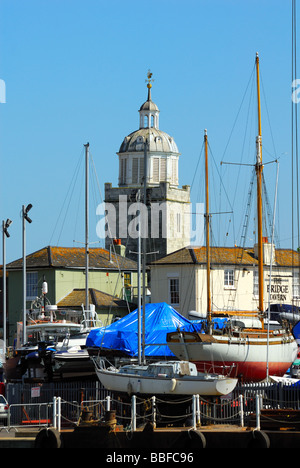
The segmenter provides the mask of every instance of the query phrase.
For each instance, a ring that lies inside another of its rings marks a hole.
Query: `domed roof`
[[[174,140],[171,136],[164,132],[156,128],[153,127],[149,128],[141,128],[125,137],[120,147],[119,153],[132,152],[144,152],[144,142],[147,137],[149,143],[149,147],[148,151],[153,152],[179,153],[177,146]]]
[[[148,100],[140,107],[139,111],[159,111],[158,107],[152,100],[148,98]]]

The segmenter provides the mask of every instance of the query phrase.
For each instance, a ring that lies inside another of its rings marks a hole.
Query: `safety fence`
[[[260,412],[264,409],[300,409],[300,389],[298,384],[283,385],[279,383],[265,383],[240,385],[229,395],[223,397],[204,398],[198,395],[190,396],[185,398],[157,397],[142,398],[135,396],[122,398],[104,389],[98,381],[72,383],[45,383],[37,385],[27,384],[8,384],[6,397],[9,403],[7,421],[3,420],[4,426],[9,428],[17,428],[27,426],[40,426],[71,427],[83,423],[102,421],[107,413],[113,414],[115,424],[120,425],[126,430],[134,430],[138,427],[150,423],[157,427],[162,426],[186,426],[193,427],[200,425],[232,424],[246,427],[256,414],[256,427],[260,425]]]

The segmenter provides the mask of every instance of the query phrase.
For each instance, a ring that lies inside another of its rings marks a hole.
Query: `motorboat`
[[[22,344],[23,328],[23,322],[17,323],[17,334],[16,345],[4,365],[4,370],[6,381],[17,380],[24,378],[42,380],[46,379],[51,380],[53,376],[53,357],[60,351],[66,352],[71,348],[85,346],[86,339],[91,329],[91,325],[98,326],[99,324],[91,321],[90,316],[93,312],[89,315],[84,309],[80,310],[62,309],[54,305],[47,304],[44,308],[31,309],[27,315],[26,334],[26,342]]]

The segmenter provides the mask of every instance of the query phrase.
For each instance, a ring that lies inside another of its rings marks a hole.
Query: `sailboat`
[[[86,348],[86,340],[91,330],[103,325],[97,316],[94,305],[89,303],[89,216],[89,161],[90,157],[89,152],[89,142],[84,145],[85,149],[85,305],[82,305],[82,314],[83,316],[81,336],[77,342],[65,339],[62,347],[52,354],[52,367],[55,374],[61,376],[75,376],[91,375],[93,372],[93,366],[90,360],[88,352]]]
[[[199,373],[195,364],[187,361],[162,361],[150,363],[149,365],[129,364],[118,368],[112,367],[105,369],[103,360],[97,361],[94,358],[96,373],[101,383],[109,390],[117,392],[130,394],[155,395],[195,395],[197,394],[209,396],[227,395],[234,390],[238,380],[234,378],[230,378],[212,373]]]
[[[289,327],[272,330],[265,328],[263,317],[264,313],[263,300],[263,248],[262,225],[262,173],[263,169],[262,158],[260,96],[259,73],[259,57],[256,53],[256,69],[258,112],[258,136],[256,142],[256,165],[257,191],[258,247],[259,306],[258,311],[246,312],[241,311],[223,312],[222,317],[229,317],[226,329],[218,332],[212,328],[212,318],[221,314],[212,311],[210,287],[210,252],[209,225],[210,221],[209,206],[207,138],[207,132],[204,136],[205,150],[206,197],[206,244],[207,266],[207,321],[204,333],[175,331],[167,335],[167,343],[172,352],[180,359],[188,359],[196,365],[198,370],[203,372],[207,369],[221,370],[225,367],[231,368],[230,375],[246,381],[262,381],[271,375],[278,376],[283,376],[297,356],[298,347]]]
[[[92,357],[98,379],[108,390],[130,394],[137,393],[145,395],[191,395],[195,394],[206,395],[225,395],[231,392],[235,387],[238,380],[214,373],[198,372],[196,366],[188,361],[166,361],[154,362],[147,364],[145,358],[145,329],[146,325],[145,320],[145,309],[142,315],[140,278],[141,276],[141,215],[139,215],[138,256],[138,324],[137,328],[138,338],[138,363],[132,363],[117,368],[113,366],[105,367],[105,360],[101,357]],[[144,142],[144,200],[146,200],[147,178],[148,171],[147,162],[147,154],[148,142],[146,138]],[[143,266],[142,270],[143,284],[143,304],[145,304],[145,268],[146,246],[144,238],[143,247]],[[151,84],[149,79],[147,87],[150,88]]]

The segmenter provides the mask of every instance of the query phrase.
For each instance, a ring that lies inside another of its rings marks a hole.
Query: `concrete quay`
[[[0,448],[98,448],[108,451],[112,450],[116,452],[124,449],[131,450],[135,453],[139,451],[153,452],[158,451],[179,452],[198,451],[205,448],[298,448],[300,444],[300,432],[292,430],[258,431],[251,428],[243,428],[232,426],[211,426],[201,427],[196,430],[189,428],[163,428],[138,430],[134,432],[129,432],[122,429],[111,430],[107,427],[95,426],[79,426],[72,429],[64,429],[59,432],[55,428],[26,429],[15,432],[0,431]]]

